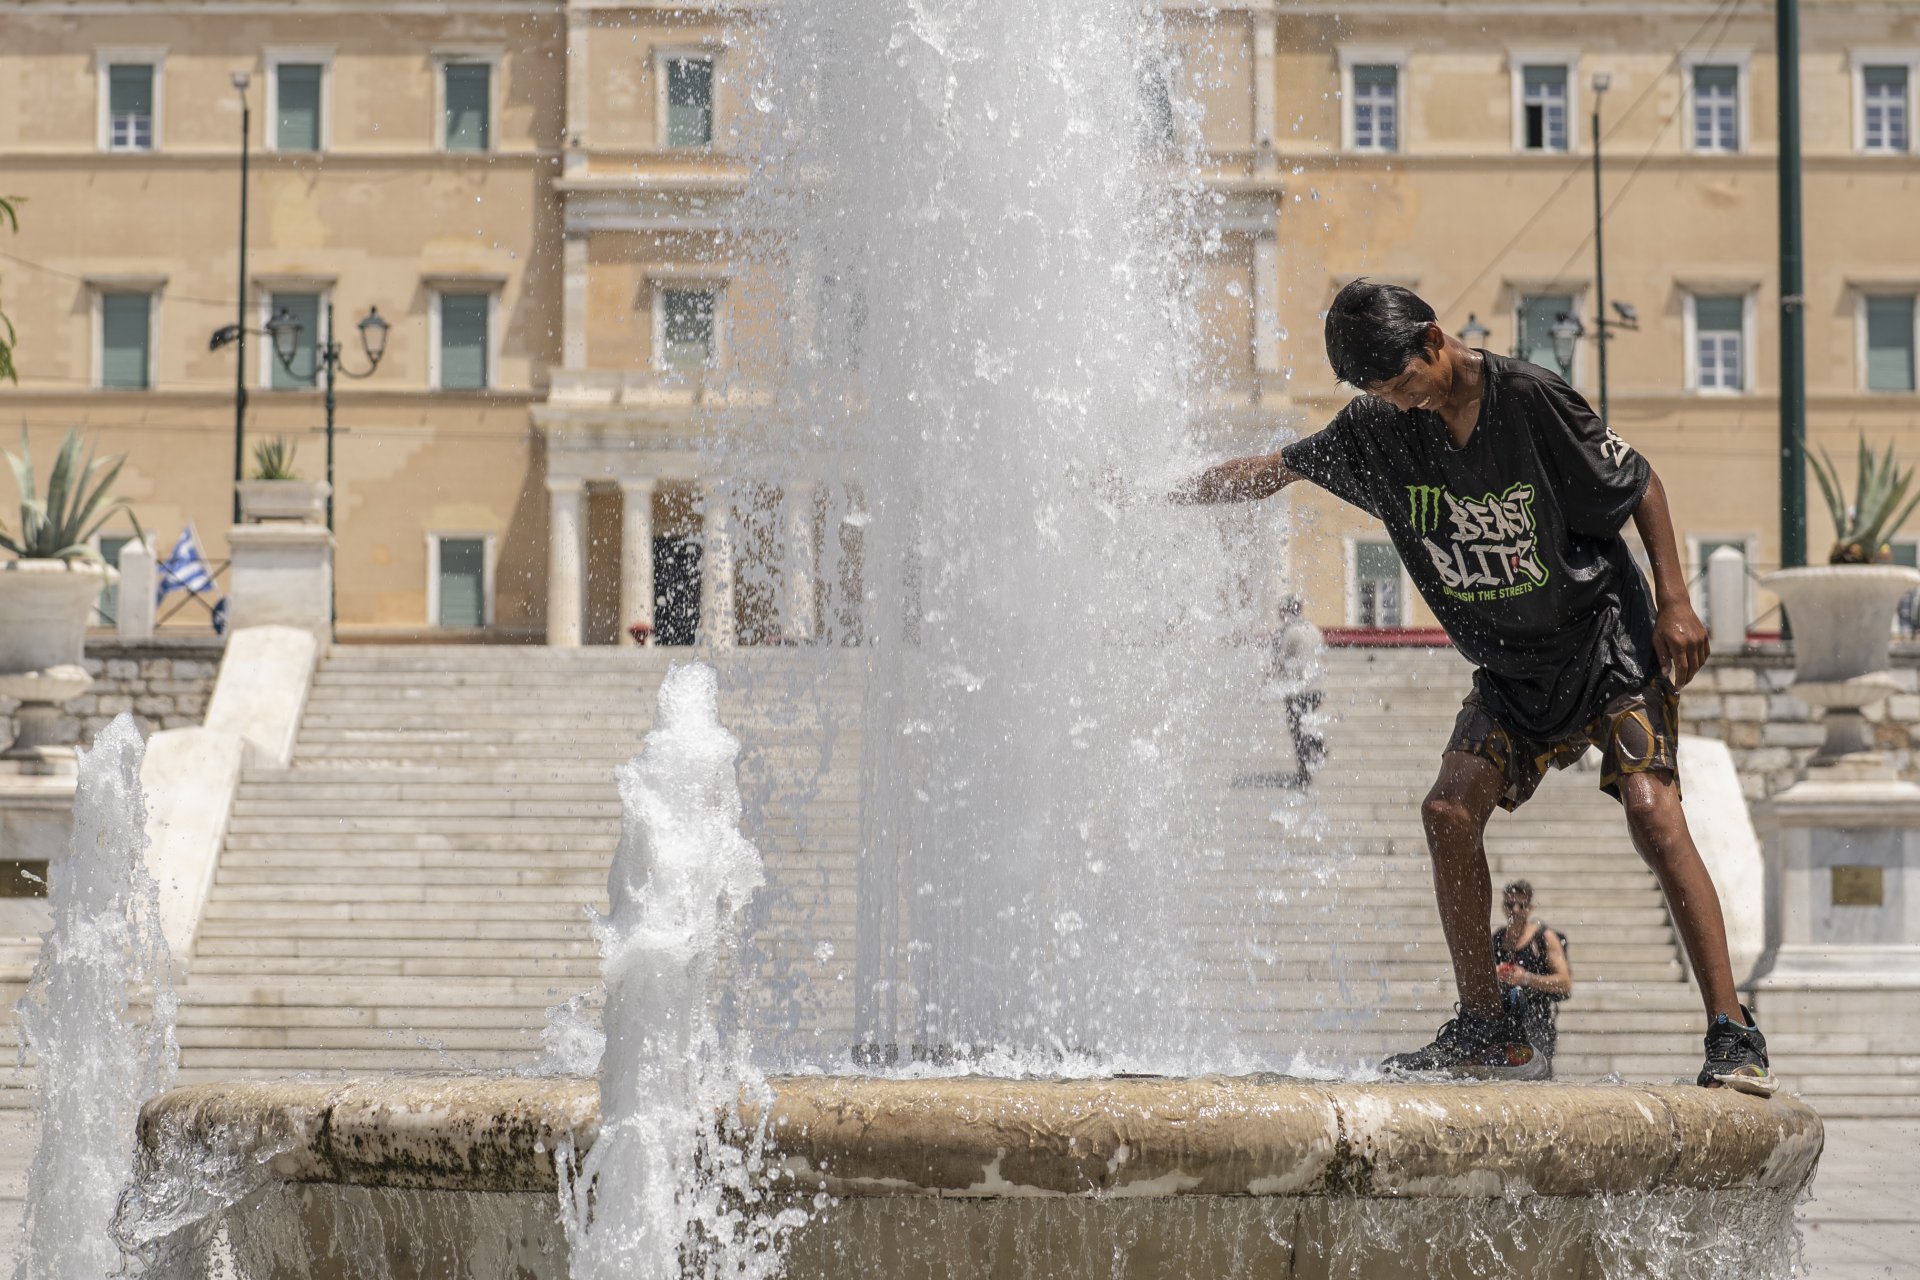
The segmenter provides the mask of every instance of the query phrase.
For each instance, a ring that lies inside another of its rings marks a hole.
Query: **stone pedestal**
[[[229,532],[232,561],[230,575],[228,633],[247,627],[282,625],[309,631],[324,645],[330,641],[334,536],[322,525],[302,523],[267,523],[234,526]]]
[[[1811,769],[1807,778],[1759,807],[1756,817],[1765,837],[1770,881],[1768,935],[1775,943],[1760,985],[1763,989],[1861,977],[1920,990],[1920,787],[1901,780],[1873,753],[1853,753],[1837,764]]]

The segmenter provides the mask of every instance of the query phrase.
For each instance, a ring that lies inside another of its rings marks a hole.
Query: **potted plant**
[[[301,481],[293,469],[297,445],[283,436],[257,442],[253,452],[255,477],[239,485],[243,519],[248,522],[289,521],[315,524],[324,523],[325,503],[331,489],[325,481]]]
[[[0,547],[17,557],[0,564],[0,694],[19,699],[17,737],[2,759],[41,761],[51,745],[61,705],[87,690],[92,682],[83,665],[85,629],[101,590],[117,577],[90,542],[111,516],[128,509],[124,500],[108,500],[125,456],[82,460],[80,432],[70,429],[50,471],[44,495],[36,485],[31,451],[23,428],[20,454],[4,451],[20,491],[20,524],[17,532],[0,527]]]
[[[1808,703],[1825,708],[1826,739],[1814,760],[1818,765],[1869,747],[1862,711],[1896,691],[1888,654],[1894,611],[1902,597],[1920,587],[1920,570],[1891,564],[1891,548],[1886,540],[1920,504],[1920,493],[1909,500],[1916,470],[1897,466],[1891,446],[1877,459],[1861,436],[1853,500],[1849,502],[1832,461],[1823,450],[1812,466],[1833,520],[1836,538],[1825,566],[1782,569],[1767,576],[1766,585],[1780,596],[1792,632],[1795,660],[1795,694]]]

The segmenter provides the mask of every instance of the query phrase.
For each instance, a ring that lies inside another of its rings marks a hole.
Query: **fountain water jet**
[[[792,1216],[754,1211],[752,1180],[763,1160],[764,1133],[740,1124],[736,1107],[741,1096],[761,1099],[766,1089],[740,1040],[721,1035],[714,1008],[737,945],[736,915],[765,880],[759,854],[740,832],[741,802],[734,769],[740,743],[717,720],[717,676],[710,666],[673,667],[660,688],[658,717],[641,753],[619,771],[624,827],[609,877],[611,912],[595,921],[604,960],[606,996],[598,1137],[561,1183],[574,1280],[663,1280],[684,1275],[753,1278],[779,1272],[778,1236],[794,1224]]]
[[[101,731],[79,762],[71,849],[49,867],[49,891],[53,921],[18,1013],[25,1040],[37,1059],[35,1101],[40,1140],[29,1172],[24,1230],[16,1275],[22,1280],[97,1280],[122,1269],[122,1253],[109,1228],[135,1164],[135,1123],[142,1103],[172,1083],[178,1055],[174,1037],[170,955],[159,923],[157,889],[145,867],[145,807],[138,777],[145,744],[130,715],[123,713]]]

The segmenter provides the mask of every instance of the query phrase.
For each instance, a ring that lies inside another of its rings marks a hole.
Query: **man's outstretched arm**
[[[1665,491],[1657,473],[1652,473],[1633,518],[1651,564],[1657,609],[1654,633],[1654,648],[1657,659],[1676,688],[1684,687],[1705,663],[1709,653],[1708,633],[1694,610],[1678,550]]]
[[[1175,504],[1189,505],[1249,501],[1268,498],[1301,477],[1283,464],[1281,452],[1238,458],[1212,466],[1177,486],[1169,496]]]

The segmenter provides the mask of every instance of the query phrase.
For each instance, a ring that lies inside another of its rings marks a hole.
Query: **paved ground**
[[[1920,1121],[1829,1121],[1826,1150],[1812,1200],[1801,1210],[1808,1280],[1907,1280],[1920,1275],[1920,1198],[1914,1191],[1920,1180]],[[27,1164],[31,1157],[33,1135],[25,1112],[0,1111],[0,1271],[5,1271],[18,1230]]]

